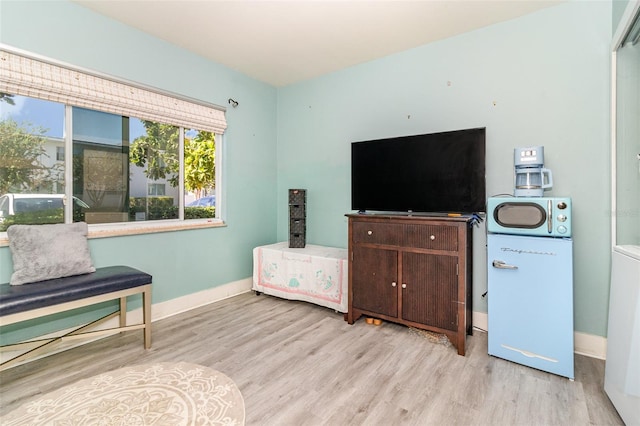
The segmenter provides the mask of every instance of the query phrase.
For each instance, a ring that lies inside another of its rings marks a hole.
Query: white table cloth
[[[346,313],[348,309],[348,274],[347,249],[311,245],[307,244],[305,248],[288,248],[288,241],[275,244],[257,247],[253,251],[253,290],[286,299],[310,302],[333,309],[339,312]]]

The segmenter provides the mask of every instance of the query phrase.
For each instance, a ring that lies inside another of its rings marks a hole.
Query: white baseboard
[[[166,301],[152,304],[152,323],[159,320],[163,319],[222,300],[250,291],[252,287],[252,277],[229,283],[223,285],[173,299]],[[142,322],[142,307],[127,312],[127,318],[128,323],[134,324]],[[103,328],[107,328],[116,326],[117,317],[111,321],[105,322]]]
[[[607,338],[605,337],[579,332],[574,332],[574,352],[583,355],[604,360],[606,359],[607,343]]]
[[[488,331],[488,314],[483,312],[479,312],[473,311],[472,314],[472,323],[474,328],[477,328],[483,331]]]
[[[251,290],[252,284],[251,277],[247,279],[231,283],[205,291],[153,305],[153,321],[160,319],[169,317],[186,311],[240,294]],[[578,354],[600,359],[606,359],[606,351],[607,341],[606,337],[599,336],[580,332],[574,332],[574,352]],[[484,312],[472,311],[472,318],[473,326],[483,331],[488,331],[488,314]],[[135,319],[141,322],[141,309],[134,312],[140,317]]]
[[[252,277],[236,281],[202,291],[155,304],[152,307],[152,322],[166,318],[240,294],[251,291],[252,285]],[[580,332],[574,332],[574,353],[600,359],[606,359],[606,348],[607,338]],[[488,331],[488,313],[472,311],[472,320],[474,328],[484,331]],[[129,324],[142,323],[142,307],[128,312],[127,316]],[[66,345],[58,350],[50,352],[44,356],[55,353],[97,340],[98,338],[81,341],[73,341],[73,344]],[[96,329],[116,327],[118,319],[114,318]],[[0,357],[1,362],[16,354],[15,352],[4,352]],[[41,337],[46,338],[70,332],[71,329]],[[30,360],[39,359],[37,357]]]
[[[163,319],[222,300],[250,291],[252,287],[252,277],[229,283],[223,285],[173,299],[163,302],[156,303],[152,305],[152,322]],[[127,313],[127,321],[133,324],[142,322],[142,308],[140,307]],[[112,323],[105,323],[105,328],[116,326],[117,319],[114,319]]]
[[[252,286],[252,277],[229,283],[216,287],[163,302],[152,304],[152,323],[159,320],[240,294],[250,291]],[[22,362],[17,363],[16,366],[95,341],[107,336],[103,336],[72,341],[58,344],[55,349]],[[142,307],[127,312],[127,324],[133,324],[142,323]],[[0,362],[4,362],[24,352],[6,350],[0,353]],[[94,328],[96,330],[113,328],[118,326],[118,318],[113,318]],[[38,337],[42,339],[53,338],[73,331],[76,327],[75,327]],[[153,326],[152,328],[152,345],[153,343]],[[141,334],[141,346],[142,344],[142,332]],[[115,330],[114,334],[119,333]]]
[[[574,332],[574,353],[591,357],[605,360],[606,358],[607,339],[605,337],[579,332]],[[483,312],[475,312],[474,310],[472,319],[474,328],[477,328],[484,331],[488,331],[488,314]]]
[[[154,304],[152,308],[152,322],[169,317],[203,306],[241,294],[250,291],[252,287],[252,278],[250,277],[245,279],[236,281],[206,290],[191,294],[167,301]],[[140,322],[142,318],[142,308],[129,312],[140,316],[138,317],[131,317]]]

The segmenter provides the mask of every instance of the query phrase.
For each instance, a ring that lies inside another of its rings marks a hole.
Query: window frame
[[[89,225],[89,238],[96,238],[194,229],[226,226],[224,219],[224,196],[221,165],[225,142],[224,133],[226,126],[226,120],[224,116],[226,108],[172,93],[167,91],[120,79],[107,75],[90,71],[74,66],[25,52],[0,43],[0,49],[12,55],[17,55],[55,67],[59,67],[91,78],[95,78],[116,84],[130,86],[132,90],[145,91],[149,94],[174,99],[177,104],[186,104],[198,108],[209,108],[218,112],[218,124],[220,120],[219,112],[222,113],[223,128],[221,132],[214,131],[215,137],[216,212],[214,218],[184,219],[185,198],[184,178],[184,138],[185,130],[192,129],[210,131],[210,129],[197,128],[189,123],[176,123],[174,119],[172,123],[180,128],[179,154],[180,158],[179,174],[179,217],[175,219],[166,219],[142,221],[135,221],[93,224]],[[64,136],[65,156],[64,160],[65,168],[64,175],[66,200],[73,200],[73,163],[73,134],[72,111],[74,104],[66,102],[62,102],[65,106],[65,132]],[[73,223],[73,203],[66,202],[64,209],[64,223]],[[0,246],[8,245],[7,232],[0,232]],[[2,90],[7,93],[43,99],[39,96],[33,96],[8,90]],[[114,111],[104,111],[98,107],[94,106],[88,109],[114,114]],[[133,112],[121,115],[143,119]],[[51,99],[56,102],[61,101]]]

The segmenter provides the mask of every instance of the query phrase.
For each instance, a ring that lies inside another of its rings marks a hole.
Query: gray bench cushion
[[[0,316],[8,315],[86,298],[94,296],[145,285],[152,283],[152,276],[134,268],[126,266],[112,266],[100,268],[92,273],[48,280],[21,286],[13,286],[6,283],[0,285]]]

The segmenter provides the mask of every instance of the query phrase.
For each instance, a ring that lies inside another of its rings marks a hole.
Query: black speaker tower
[[[289,248],[304,248],[306,244],[306,189],[289,189]]]

